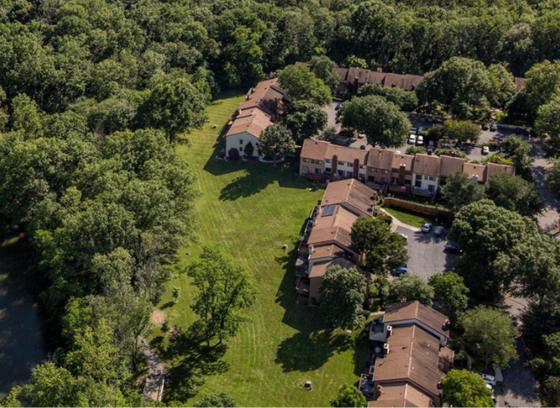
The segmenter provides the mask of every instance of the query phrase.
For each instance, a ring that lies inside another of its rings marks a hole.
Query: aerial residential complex
[[[251,144],[253,147],[253,156],[259,156],[258,147],[258,141],[263,131],[284,115],[291,102],[290,96],[279,87],[279,83],[277,79],[270,79],[258,83],[255,87],[250,89],[246,96],[246,100],[241,103],[237,109],[235,116],[225,136],[226,144],[226,155],[229,156],[233,155],[232,149],[240,155],[246,154],[247,145]]]
[[[298,259],[298,278],[297,289],[301,302],[315,304],[320,303],[320,289],[325,272],[332,264],[337,264],[347,268],[356,267],[360,260],[360,255],[351,243],[350,233],[352,226],[359,216],[373,217],[374,204],[376,196],[375,191],[356,180],[352,179],[330,182],[327,186],[323,198],[318,206],[314,208],[306,229],[303,243],[300,249],[300,255]]]
[[[480,183],[487,183],[493,175],[499,172],[514,173],[514,168],[508,165],[489,163],[485,165],[481,164],[470,163],[465,159],[448,156],[439,156],[432,154],[423,154],[409,155],[389,149],[375,148],[364,150],[335,145],[328,142],[314,139],[308,139],[304,141],[300,157],[299,174],[313,180],[322,181],[349,178],[355,178],[384,194],[388,192],[413,194],[430,197],[436,194],[439,187],[452,172],[461,171]]]

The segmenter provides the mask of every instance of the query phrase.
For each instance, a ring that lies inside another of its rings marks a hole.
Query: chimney
[[[433,153],[432,149],[428,149],[427,153],[430,157]]]
[[[405,164],[401,164],[399,168],[398,184],[401,186],[402,186],[405,184],[406,166]]]
[[[359,168],[360,164],[359,163],[359,159],[357,158],[354,159],[354,163],[353,174],[354,178],[358,178],[359,172]]]
[[[333,155],[332,160],[332,174],[335,175],[337,173],[338,159],[336,155]]]
[[[379,73],[380,73],[384,72],[382,71],[382,67],[377,67],[376,71]]]

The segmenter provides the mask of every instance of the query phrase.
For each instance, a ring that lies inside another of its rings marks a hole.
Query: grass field
[[[190,404],[208,391],[226,392],[233,396],[239,406],[327,406],[342,383],[355,383],[364,366],[366,342],[363,333],[327,332],[321,328],[319,309],[295,304],[294,250],[281,250],[282,243],[293,247],[293,238],[297,236],[312,207],[323,194],[323,189],[310,190],[310,183],[295,174],[295,167],[287,164],[275,166],[252,162],[226,163],[215,159],[221,129],[244,96],[228,96],[214,102],[208,109],[209,121],[202,130],[190,134],[191,146],[178,146],[178,152],[191,166],[198,178],[198,186],[202,193],[196,204],[200,225],[199,242],[191,247],[182,249],[176,269],[180,271],[200,253],[201,245],[218,242],[235,260],[253,273],[257,283],[257,300],[249,312],[250,321],[244,324],[237,336],[228,342],[227,348],[203,352],[188,341],[170,340],[159,331],[152,336],[152,342],[160,351],[171,374],[171,381],[164,398]],[[158,307],[167,314],[168,325],[185,332],[195,319],[190,307],[192,290],[184,274],[169,283],[169,290]],[[170,301],[172,287],[181,287],[181,296],[177,304]],[[307,381],[312,381],[313,391],[307,391],[302,386]],[[193,394],[188,390],[201,379]]]
[[[383,207],[383,209],[392,215],[400,221],[406,224],[416,227],[420,227],[423,222],[429,221],[428,217],[422,215],[409,212],[398,209],[391,207]]]

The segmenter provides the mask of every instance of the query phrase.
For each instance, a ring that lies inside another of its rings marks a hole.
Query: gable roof
[[[366,157],[369,150],[364,150],[355,148],[329,144],[326,153],[326,158],[331,158],[336,155],[338,161],[353,163],[355,159],[358,159],[360,164],[363,165],[366,163]]]
[[[413,172],[418,174],[435,177],[440,177],[440,164],[441,160],[439,156],[434,155],[420,154],[416,154],[414,159]]]
[[[407,381],[436,398],[441,391],[437,388],[443,374],[439,369],[439,339],[416,325],[411,325],[394,327],[392,334],[386,339],[389,346],[389,353],[383,358],[377,359],[375,363],[374,378],[375,383]]]
[[[432,308],[424,305],[417,301],[408,301],[410,302],[395,303],[387,305],[383,321],[385,323],[389,323],[407,320],[417,320],[430,328],[446,337],[449,337],[449,331],[443,329],[445,321],[448,320],[448,317]]]
[[[226,134],[226,137],[246,132],[257,138],[259,138],[263,130],[272,124],[270,116],[261,110],[256,108],[241,112],[237,117]]]
[[[299,157],[320,160],[324,160],[327,156],[327,151],[330,144],[329,142],[319,140],[312,138],[308,138],[303,141],[302,149]]]
[[[398,169],[403,165],[405,165],[406,169],[406,171],[412,171],[413,167],[414,160],[414,156],[395,152],[393,156],[391,168],[392,166],[392,169]]]
[[[345,269],[356,268],[356,265],[349,261],[343,258],[337,258],[332,261],[314,263],[309,273],[309,278],[322,277],[326,272],[329,267],[333,265],[339,265]]]
[[[391,170],[392,166],[394,151],[385,149],[377,148],[371,148],[367,153],[367,166],[380,169]]]
[[[371,401],[368,403],[368,407],[428,407],[433,405],[432,400],[430,397],[412,385],[404,382],[400,383],[391,383],[382,385],[379,396],[376,401]]]
[[[343,179],[345,180],[332,181],[328,184],[320,206],[340,204],[346,208],[354,211],[357,215],[372,216],[371,208],[375,200],[376,191],[355,179]]]
[[[466,159],[461,158],[457,157],[445,156],[441,156],[440,171],[440,177],[448,177],[452,173],[457,172],[461,172],[466,161]]]
[[[486,181],[489,181],[493,175],[497,173],[506,172],[511,174],[515,174],[514,168],[513,166],[500,164],[492,163],[488,162],[487,165],[486,177]]]
[[[463,172],[466,173],[469,178],[470,179],[474,179],[476,177],[477,181],[480,182],[485,182],[486,180],[486,167],[485,165],[469,163],[465,163],[463,167]]]

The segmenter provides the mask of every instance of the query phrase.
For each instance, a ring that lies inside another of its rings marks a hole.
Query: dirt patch
[[[166,319],[166,313],[156,308],[157,309],[154,309],[151,315],[151,322],[160,327],[162,326]]]

